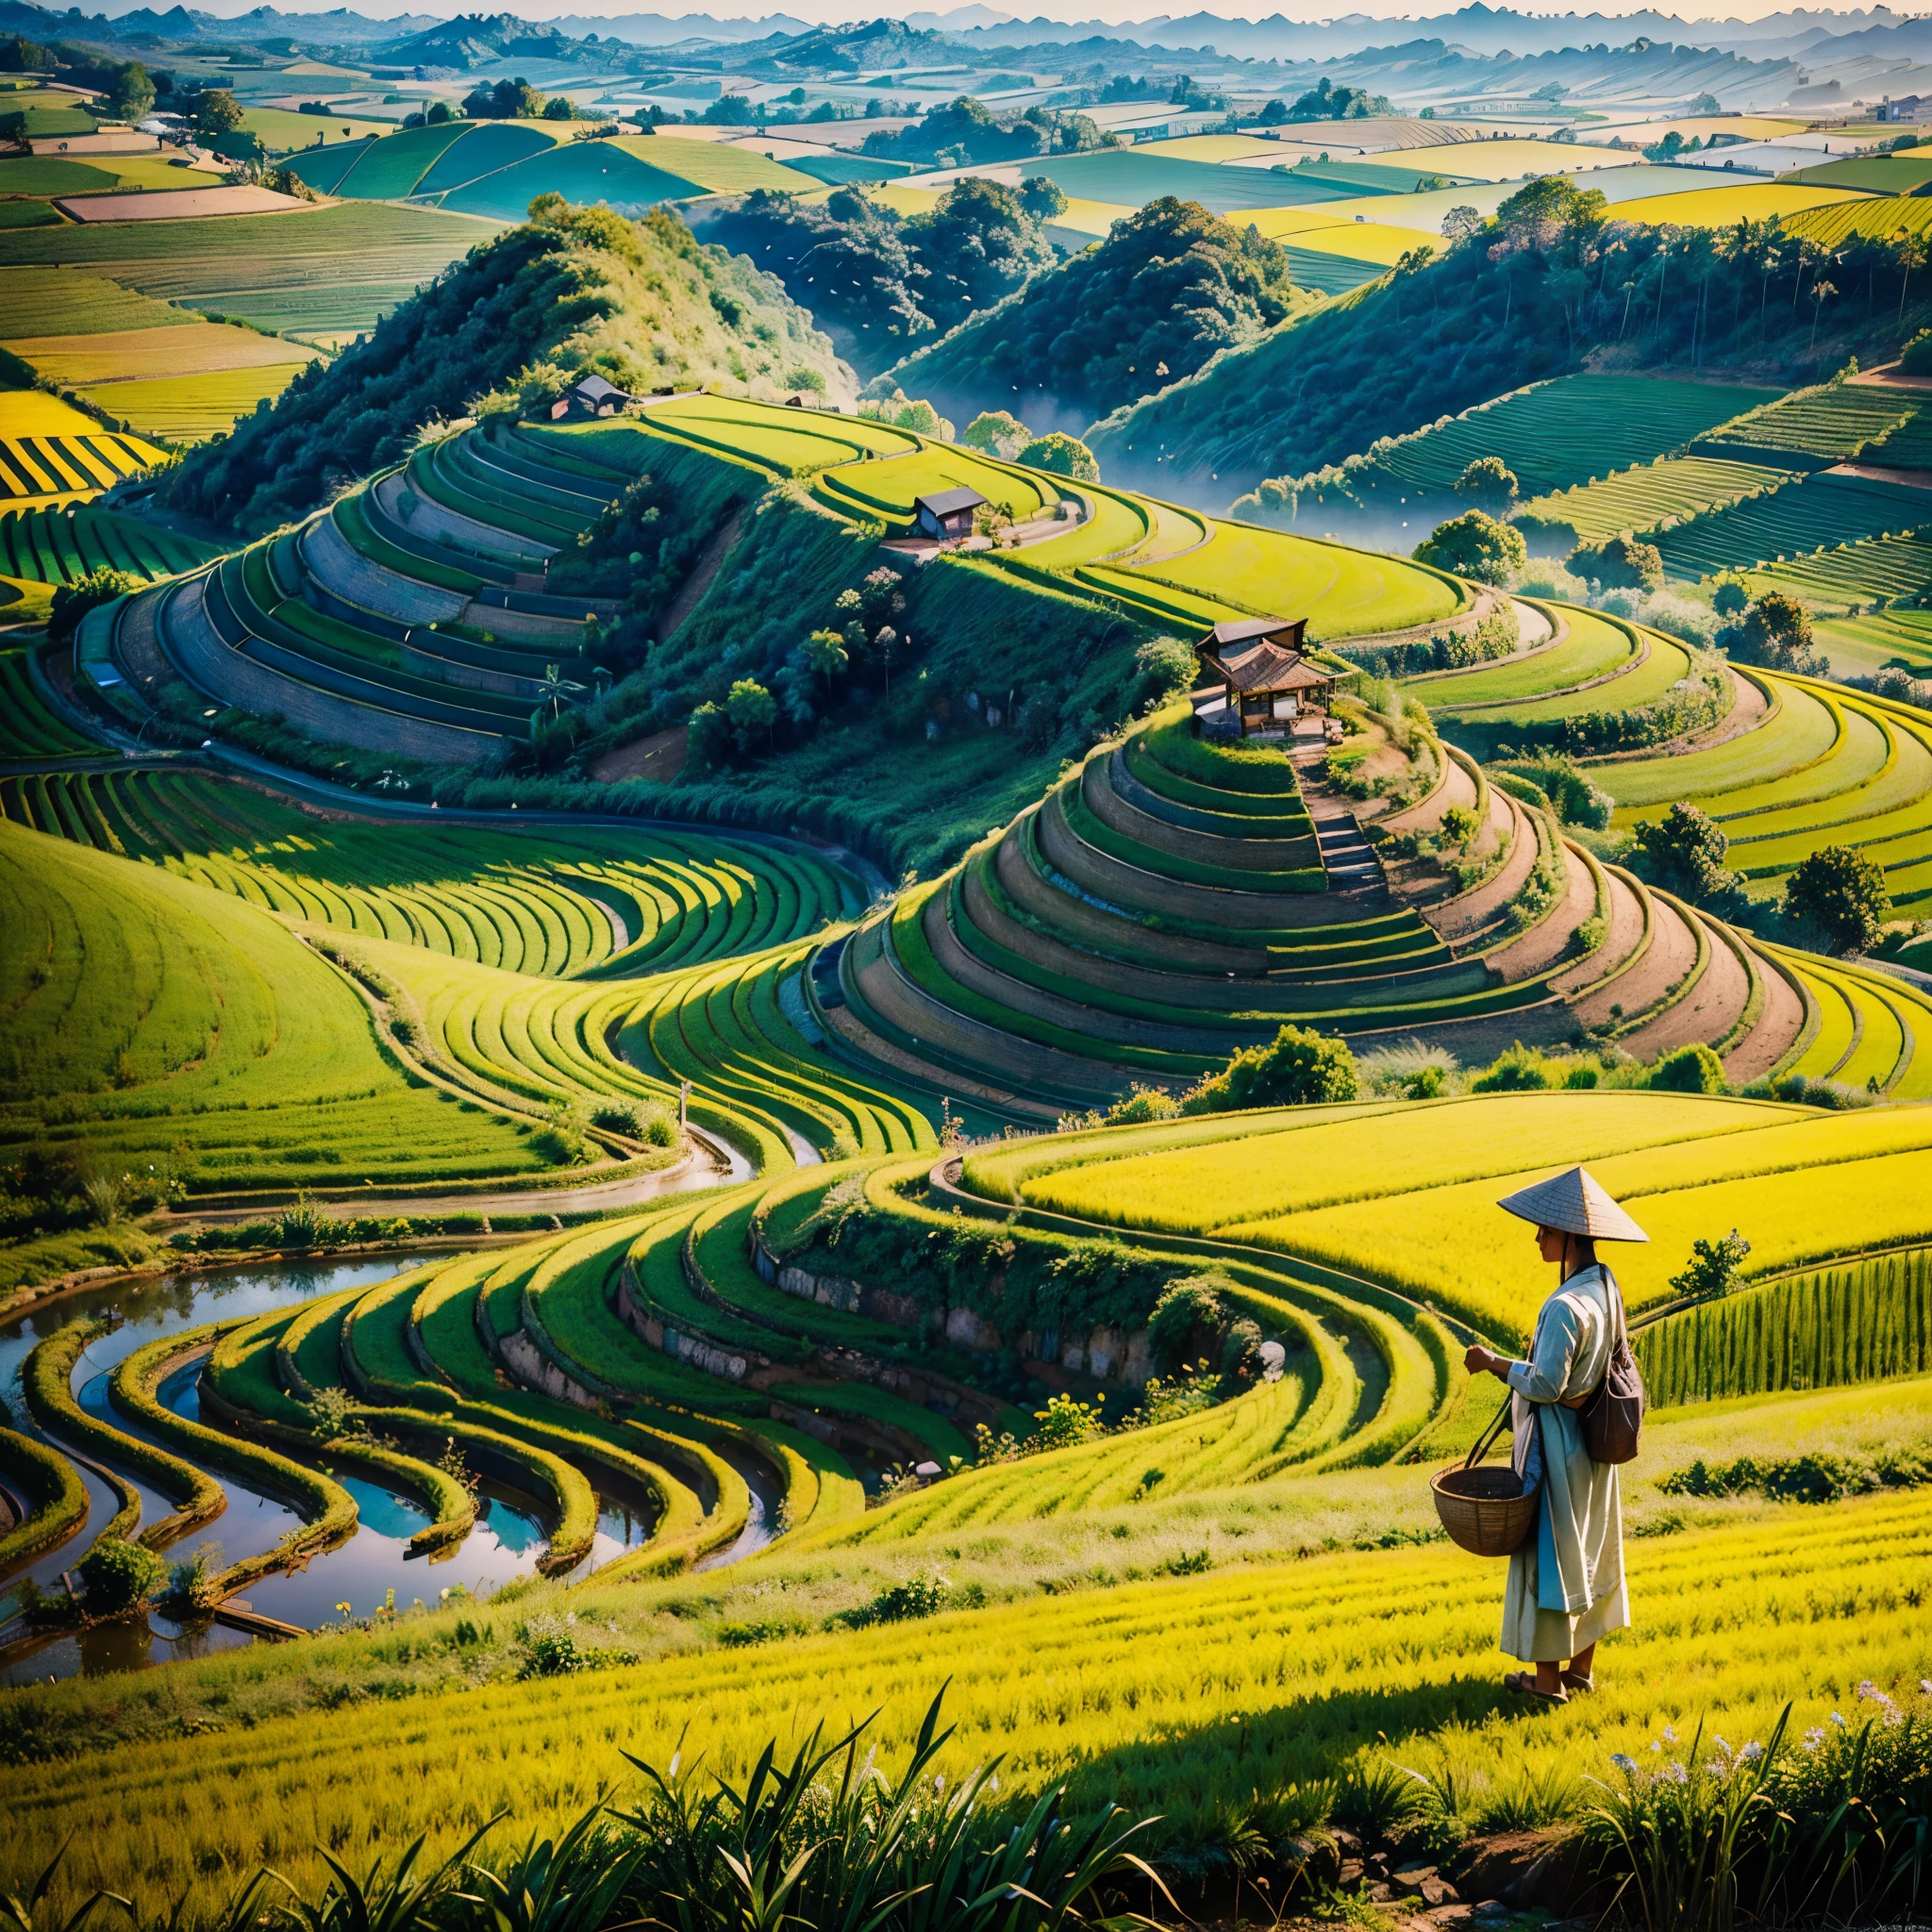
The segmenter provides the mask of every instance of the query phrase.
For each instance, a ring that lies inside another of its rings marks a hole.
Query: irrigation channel
[[[108,1375],[121,1358],[161,1336],[285,1308],[339,1290],[367,1286],[463,1250],[458,1243],[443,1251],[343,1260],[318,1259],[191,1270],[109,1283],[57,1296],[0,1324],[0,1387],[18,1426],[42,1434],[28,1418],[22,1393],[23,1364],[37,1341],[75,1320],[108,1319],[117,1324],[88,1345],[75,1366],[72,1385],[82,1407],[125,1434],[146,1433],[108,1403]],[[487,1477],[480,1484],[477,1524],[456,1549],[428,1559],[406,1556],[408,1540],[430,1520],[418,1502],[357,1475],[330,1470],[358,1503],[359,1525],[345,1542],[289,1573],[271,1574],[252,1585],[235,1606],[306,1628],[373,1611],[391,1600],[404,1609],[459,1583],[478,1598],[535,1570],[548,1532],[540,1503]],[[147,1621],[52,1636],[0,1666],[0,1685],[145,1668],[259,1641],[217,1620],[186,1627],[153,1612]],[[210,1468],[228,1496],[226,1510],[165,1555],[178,1562],[210,1541],[220,1546],[219,1567],[271,1549],[301,1520],[285,1503]],[[73,1457],[90,1495],[88,1526],[0,1586],[0,1646],[20,1636],[8,1590],[25,1576],[54,1592],[119,1505],[109,1488],[74,1447],[48,1435]],[[592,1549],[570,1577],[579,1579],[648,1538],[656,1524],[647,1505],[600,1491],[600,1516]],[[731,1457],[751,1488],[751,1516],[737,1541],[704,1562],[709,1568],[739,1560],[772,1541],[779,1503],[774,1480],[761,1465]],[[162,1382],[160,1399],[179,1415],[199,1421],[199,1359]],[[146,1522],[159,1520],[175,1506],[125,1468],[140,1491]]]

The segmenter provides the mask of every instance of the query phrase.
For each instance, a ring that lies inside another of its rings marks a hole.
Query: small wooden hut
[[[1206,726],[1248,735],[1285,733],[1302,708],[1326,708],[1336,682],[1332,675],[1308,662],[1301,651],[1306,621],[1264,617],[1219,623],[1195,643],[1202,679],[1192,697],[1196,715]]]

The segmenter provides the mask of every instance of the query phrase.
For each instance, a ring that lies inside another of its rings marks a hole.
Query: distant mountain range
[[[382,19],[345,8],[298,13],[264,5],[232,16],[185,7],[60,11],[27,0],[0,0],[0,31],[142,48],[223,42],[301,47],[426,73],[467,74],[540,59],[608,72],[627,59],[623,48],[674,50],[673,64],[782,80],[961,66],[1092,75],[1174,65],[1278,93],[1311,85],[1317,74],[1401,100],[1522,97],[1557,83],[1574,104],[1595,97],[1686,102],[1707,92],[1727,108],[1932,92],[1932,19],[1901,15],[1883,4],[1865,10],[1790,9],[1755,21],[1686,21],[1664,13],[1534,15],[1481,3],[1408,21],[1355,14],[1326,22],[1231,20],[1205,10],[1126,25],[1018,18],[983,4],[827,27],[787,13],[730,21],[708,14],[407,13]]]

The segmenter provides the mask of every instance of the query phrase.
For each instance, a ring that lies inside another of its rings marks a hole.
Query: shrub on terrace
[[[1722,1094],[1728,1091],[1724,1066],[1716,1052],[1707,1044],[1692,1042],[1661,1057],[1651,1073],[1649,1085],[1655,1090],[1703,1094]]]
[[[1194,1115],[1261,1107],[1344,1102],[1357,1097],[1356,1058],[1344,1041],[1324,1037],[1314,1029],[1284,1024],[1272,1043],[1237,1050],[1222,1072],[1206,1077],[1183,1097],[1181,1111]]]
[[[960,443],[1009,460],[1017,457],[1019,451],[1036,440],[1033,431],[1016,416],[1006,410],[981,412],[971,421],[958,438]]]
[[[61,644],[71,641],[82,619],[91,610],[141,589],[141,580],[108,565],[99,565],[79,578],[54,587],[48,628],[49,641]]]
[[[101,1536],[77,1565],[84,1588],[86,1611],[92,1618],[125,1615],[144,1606],[164,1585],[168,1573],[160,1558],[142,1544],[114,1537]]]

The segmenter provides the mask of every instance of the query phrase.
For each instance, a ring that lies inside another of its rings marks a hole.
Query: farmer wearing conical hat
[[[1504,1680],[1510,1690],[1557,1703],[1592,1688],[1593,1653],[1598,1639],[1629,1624],[1623,1563],[1618,1468],[1591,1458],[1577,1411],[1604,1378],[1624,1323],[1621,1293],[1609,1269],[1597,1259],[1595,1243],[1604,1240],[1647,1241],[1647,1235],[1583,1168],[1578,1167],[1511,1194],[1497,1205],[1536,1226],[1541,1257],[1557,1267],[1559,1284],[1539,1311],[1527,1360],[1510,1360],[1476,1344],[1466,1352],[1469,1372],[1493,1374],[1512,1390],[1513,1464],[1527,1490],[1541,1485],[1538,1530],[1509,1558],[1501,1647],[1535,1669],[1510,1674]]]

